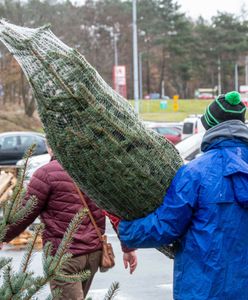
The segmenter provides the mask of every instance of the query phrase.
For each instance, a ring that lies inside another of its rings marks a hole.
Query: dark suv
[[[36,144],[36,148],[33,155],[37,155],[47,153],[47,150],[45,141],[45,137],[43,134],[34,132],[28,132],[22,131],[24,132],[10,132],[0,133],[0,165],[16,165],[17,161],[21,159],[27,150],[32,144]]]

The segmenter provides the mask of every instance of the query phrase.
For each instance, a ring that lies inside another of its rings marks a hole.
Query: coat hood
[[[247,143],[248,145],[248,129],[246,125],[242,122],[238,120],[228,120],[230,121],[223,122],[206,131],[205,135],[204,133],[201,149],[204,153],[205,152],[211,148],[218,144],[224,140],[234,140],[239,139],[239,140]]]
[[[245,208],[248,208],[248,158],[247,154],[248,140],[248,129],[246,125],[242,122],[237,120],[231,120],[222,123],[210,129],[205,133],[201,147],[203,152],[216,148],[222,148],[223,156],[223,176],[229,178],[232,182],[234,193],[235,199],[239,205]]]

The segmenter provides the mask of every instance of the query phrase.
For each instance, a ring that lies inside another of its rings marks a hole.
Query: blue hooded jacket
[[[231,300],[235,299],[244,300],[248,299],[248,190],[248,129],[241,121],[231,120],[222,123],[208,130],[204,136],[202,147],[204,154],[188,164],[181,167],[174,178],[167,192],[162,205],[154,212],[143,218],[132,221],[121,221],[119,225],[119,232],[120,238],[128,247],[143,248],[158,247],[162,245],[167,245],[174,241],[179,239],[179,248],[174,259],[174,300]]]

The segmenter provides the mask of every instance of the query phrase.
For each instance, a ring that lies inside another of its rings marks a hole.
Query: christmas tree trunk
[[[160,205],[171,181],[182,162],[181,158],[173,145],[155,132],[147,130],[138,118],[127,101],[109,87],[92,66],[87,62],[83,56],[60,41],[50,30],[47,26],[36,29],[23,28],[1,21],[0,26],[0,39],[14,55],[24,71],[33,89],[39,112],[49,143],[57,158],[79,186],[101,207],[121,217],[129,220],[144,216],[153,211]]]

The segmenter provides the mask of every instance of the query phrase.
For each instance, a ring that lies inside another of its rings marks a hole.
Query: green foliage
[[[104,298],[104,300],[109,300],[113,299],[118,292],[119,288],[119,283],[117,282],[113,282],[107,293]]]
[[[2,240],[6,232],[7,227],[12,224],[20,222],[26,215],[30,213],[36,204],[36,198],[30,197],[26,203],[25,208],[22,204],[22,200],[25,193],[25,189],[23,186],[26,174],[28,160],[34,151],[36,145],[33,145],[27,152],[24,157],[25,159],[25,163],[23,168],[23,172],[18,175],[18,180],[13,192],[13,195],[5,202],[1,204],[2,208],[4,212],[3,217],[0,224],[0,240]]]
[[[42,229],[42,226],[36,227],[32,240],[28,244],[25,255],[24,255],[18,272],[13,272],[10,260],[6,260],[2,259],[0,262],[0,267],[3,271],[3,282],[0,289],[1,300],[13,299],[24,300],[33,299],[31,298],[52,279],[61,280],[67,282],[85,281],[91,273],[87,270],[77,274],[68,275],[63,273],[63,266],[71,256],[66,252],[71,242],[73,234],[74,234],[86,213],[84,209],[76,214],[72,220],[63,239],[60,247],[54,256],[51,255],[52,248],[50,243],[45,245],[43,255],[43,264],[44,276],[35,276],[34,272],[29,272],[28,269],[31,262],[33,252],[36,240]]]

